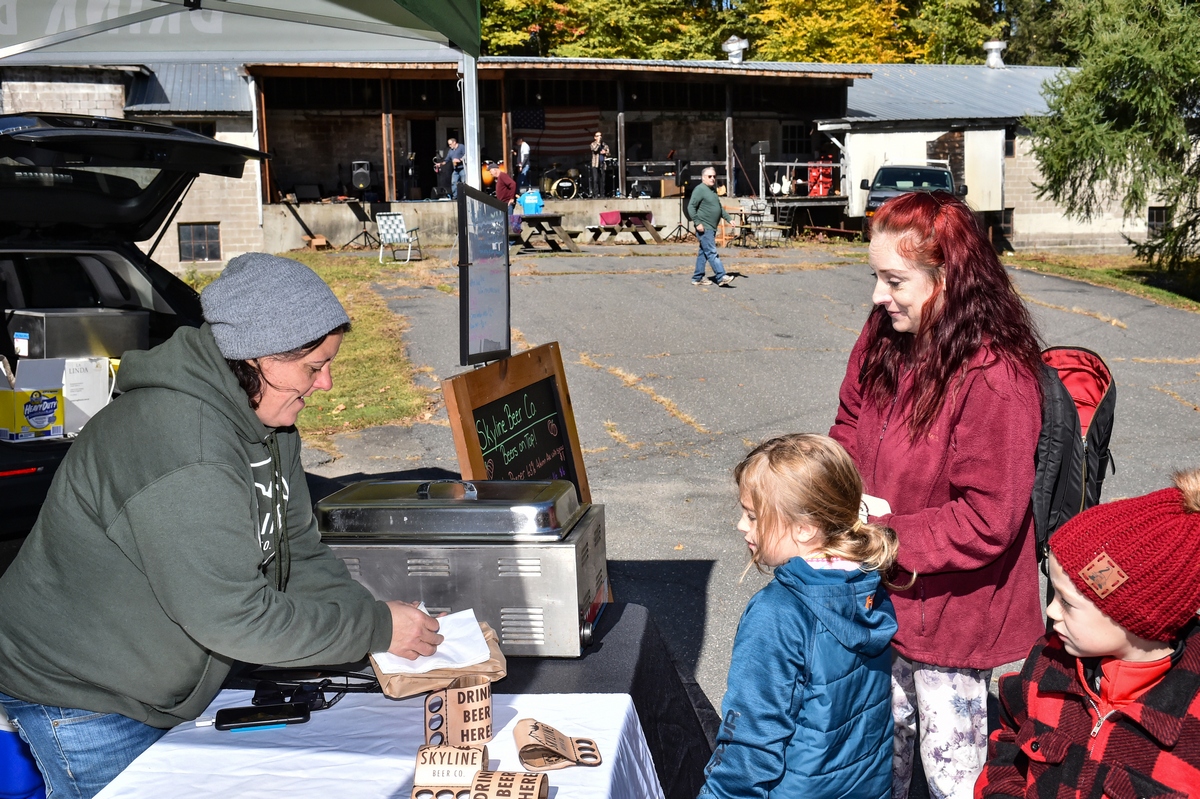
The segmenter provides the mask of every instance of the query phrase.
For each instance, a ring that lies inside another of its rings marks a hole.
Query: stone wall
[[[33,67],[9,67],[0,69],[0,114],[38,112],[95,115],[122,118],[124,114],[127,78],[126,74],[118,70],[60,69]]]
[[[1114,198],[1102,211],[1086,222],[1067,217],[1063,207],[1047,199],[1039,199],[1034,185],[1043,179],[1038,164],[1032,153],[1029,136],[1018,136],[1015,142],[1015,155],[1005,158],[1004,206],[1012,210],[1013,230],[1010,242],[1015,250],[1060,249],[1082,251],[1130,251],[1124,235],[1137,240],[1144,240],[1147,230],[1145,212],[1138,218],[1124,221],[1118,198]]]

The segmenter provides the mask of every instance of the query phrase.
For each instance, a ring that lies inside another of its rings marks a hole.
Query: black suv
[[[174,207],[200,172],[240,178],[247,160],[265,158],[264,154],[178,128],[119,119],[34,113],[0,116],[0,311],[5,323],[0,340],[0,355],[15,365],[18,358],[13,337],[13,311],[25,309],[122,309],[148,312],[150,347],[163,342],[181,325],[198,326],[202,320],[198,293],[145,255],[134,243],[150,239],[168,222]],[[32,527],[55,471],[71,442],[67,439],[0,442],[0,541],[21,537]],[[118,352],[75,353],[120,356]]]

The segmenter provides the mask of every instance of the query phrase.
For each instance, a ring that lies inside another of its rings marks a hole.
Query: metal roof
[[[857,82],[848,89],[846,121],[853,123],[959,119],[1018,119],[1027,115],[1042,115],[1048,109],[1042,94],[1043,83],[1060,73],[1061,68],[1017,66],[995,69],[982,65],[881,64],[863,66],[872,71],[872,80]]]
[[[125,112],[135,114],[161,113],[182,114],[222,114],[249,113],[252,109],[247,81],[234,65],[207,63],[147,64],[151,74],[135,75],[128,94]]]
[[[557,70],[570,69],[662,73],[677,73],[782,77],[786,78],[805,77],[815,78],[870,79],[875,68],[868,65],[748,61],[738,64],[725,60],[651,60],[541,57],[483,57],[478,63],[480,71],[495,69],[536,69]]]

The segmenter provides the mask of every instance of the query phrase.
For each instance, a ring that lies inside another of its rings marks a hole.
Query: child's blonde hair
[[[862,480],[851,458],[837,442],[826,436],[814,434],[791,434],[769,439],[755,447],[735,468],[734,477],[740,491],[747,495],[756,515],[759,543],[751,561],[762,571],[760,553],[778,540],[788,526],[811,523],[825,538],[818,549],[824,556],[841,558],[861,564],[863,569],[887,573],[896,562],[898,544],[895,532],[886,526],[863,523],[859,516],[863,493]]]

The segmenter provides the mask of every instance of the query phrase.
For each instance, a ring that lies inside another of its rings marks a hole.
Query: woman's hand
[[[438,632],[440,625],[436,619],[419,610],[416,603],[407,603],[399,601],[390,601],[386,603],[391,611],[392,623],[392,637],[388,652],[406,659],[413,660],[420,656],[432,655],[444,639]]]

